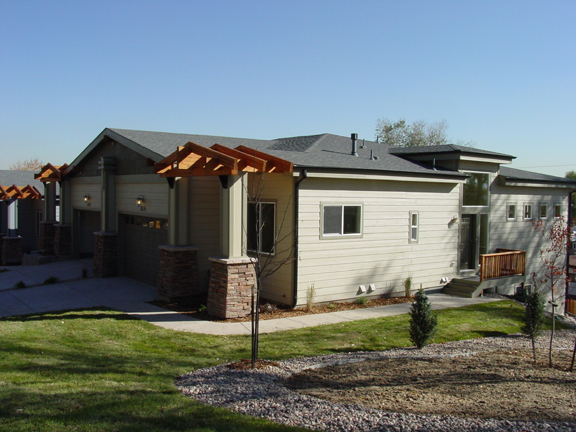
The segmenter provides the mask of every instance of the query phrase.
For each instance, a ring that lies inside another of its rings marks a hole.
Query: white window
[[[516,219],[516,214],[517,208],[516,203],[507,203],[507,221],[515,221]]]
[[[548,218],[548,205],[546,204],[540,204],[539,218],[543,220],[544,220]]]
[[[533,205],[530,203],[524,203],[524,208],[523,219],[525,220],[529,220],[533,219]]]
[[[418,242],[419,232],[419,216],[418,212],[410,212],[410,243],[416,243]]]
[[[562,208],[561,204],[555,204],[554,207],[554,217],[556,218],[560,218],[562,215]]]
[[[276,240],[275,235],[275,202],[262,202],[260,203],[248,203],[247,228],[247,248],[249,251],[269,254],[273,254]]]
[[[323,236],[336,236],[359,235],[362,233],[362,205],[336,205],[328,204],[322,206],[323,216],[323,225],[322,230]]]

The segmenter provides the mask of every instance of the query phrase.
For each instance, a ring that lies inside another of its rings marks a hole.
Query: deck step
[[[458,278],[454,278],[444,287],[443,292],[447,294],[462,297],[468,298],[472,298],[480,296],[482,292],[482,288],[480,288],[480,281],[475,278],[470,279]]]

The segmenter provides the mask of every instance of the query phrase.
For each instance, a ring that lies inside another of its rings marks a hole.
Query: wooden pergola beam
[[[66,168],[68,168],[68,163],[61,166],[55,166],[50,163],[48,163],[41,168],[40,173],[34,175],[34,179],[44,182],[61,181],[62,179],[63,173]]]
[[[246,167],[252,167],[254,171],[266,171],[266,160],[246,153],[236,149],[232,149],[217,143],[211,146],[212,149],[236,158],[239,160],[239,165],[243,165],[244,171]]]
[[[235,149],[254,157],[260,158],[266,160],[268,163],[266,172],[270,173],[273,172],[279,173],[286,172],[293,173],[293,166],[292,162],[287,161],[283,159],[252,149],[241,145],[235,148]]]

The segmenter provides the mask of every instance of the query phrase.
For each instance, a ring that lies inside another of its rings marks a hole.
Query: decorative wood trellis
[[[6,187],[0,185],[0,200],[21,199],[40,199],[42,196],[40,192],[33,186],[29,185],[25,186],[18,186],[14,185]]]
[[[61,166],[55,166],[49,163],[41,167],[40,173],[34,175],[34,178],[42,182],[48,182],[61,181],[64,172],[68,167],[68,163]]]
[[[238,146],[233,149],[216,143],[209,148],[189,141],[186,145],[178,147],[176,151],[161,161],[155,164],[155,172],[162,177],[176,177],[236,175],[241,172],[284,173],[293,171],[293,164],[286,160],[243,146]]]

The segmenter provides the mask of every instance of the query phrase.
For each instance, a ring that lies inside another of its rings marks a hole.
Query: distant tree
[[[431,304],[423,289],[420,289],[414,296],[415,301],[412,304],[410,311],[410,327],[409,331],[410,339],[416,346],[419,349],[423,348],[434,335],[436,331],[437,323],[437,318],[431,312]]]
[[[408,123],[403,119],[393,122],[386,118],[382,118],[377,121],[376,130],[376,138],[381,142],[388,145],[404,147],[432,146],[449,144],[450,142],[447,136],[446,131],[448,127],[446,120],[441,121],[429,124],[422,120],[418,120],[411,124]],[[458,141],[456,144],[467,146],[473,146],[473,142],[466,142]]]
[[[39,171],[44,164],[42,162],[38,157],[27,159],[23,161],[18,160],[17,162],[9,165],[9,170],[32,171]]]
[[[544,325],[545,319],[545,313],[544,300],[542,295],[538,290],[532,293],[527,295],[525,307],[525,312],[523,320],[525,324],[521,327],[521,331],[531,339],[534,363],[536,364],[536,355],[535,340],[540,335]]]
[[[576,180],[576,172],[575,170],[571,170],[571,171],[566,172],[565,177],[574,180]]]
[[[564,297],[567,280],[567,256],[569,244],[570,230],[564,217],[556,218],[551,227],[547,228],[541,219],[532,221],[534,231],[539,237],[539,255],[542,265],[542,269],[539,274],[535,272],[531,274],[535,289],[545,294],[549,293],[550,297],[549,303],[552,309],[552,328],[549,347],[549,367],[552,367],[552,352],[555,329],[555,319],[556,309],[559,305],[559,301]]]

